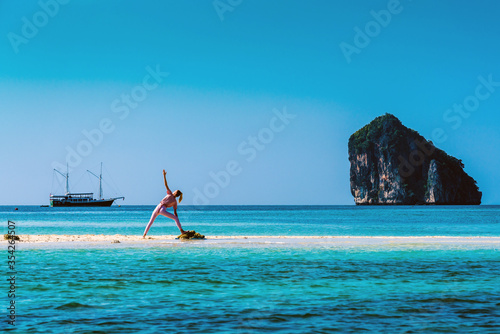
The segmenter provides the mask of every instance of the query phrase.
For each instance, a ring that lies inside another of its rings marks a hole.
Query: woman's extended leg
[[[146,236],[151,226],[156,218],[160,213],[160,211],[163,207],[160,203],[155,209],[152,214],[149,222],[148,225],[147,225],[143,235],[143,239]]]
[[[166,210],[165,207],[162,206],[159,211],[159,214],[174,220],[181,233],[184,233],[184,230],[183,230],[179,220],[178,217],[171,213]]]

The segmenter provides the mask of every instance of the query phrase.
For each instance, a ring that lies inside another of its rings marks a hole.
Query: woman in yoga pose
[[[164,183],[167,190],[167,196],[163,198],[153,212],[149,222],[143,234],[143,238],[145,238],[151,226],[158,215],[162,215],[172,219],[175,221],[177,226],[182,234],[187,233],[182,229],[177,213],[177,202],[176,198],[179,197],[179,204],[182,200],[183,195],[180,190],[176,190],[172,193],[168,186],[166,178],[166,173],[164,169],[163,171]],[[166,209],[172,206],[174,210],[174,214],[169,213]]]

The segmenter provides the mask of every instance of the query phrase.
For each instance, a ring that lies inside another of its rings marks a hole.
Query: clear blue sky
[[[447,138],[436,146],[464,161],[467,172],[479,182],[484,204],[499,204],[500,87],[483,88],[480,102],[466,117],[449,110],[454,104],[473,103],[480,76],[500,82],[499,1],[460,1],[402,0],[396,8],[390,1],[298,1],[233,0],[234,6],[214,8],[213,1],[65,1],[56,8],[50,0],[44,10],[38,1],[0,1],[0,110],[2,117],[0,132],[0,204],[47,204],[50,191],[61,192],[52,170],[55,163],[65,164],[68,148],[87,153],[71,170],[71,191],[89,191],[91,180],[84,171],[96,171],[102,160],[120,193],[127,198],[124,204],[155,204],[164,196],[161,169],[167,169],[171,186],[184,191],[186,204],[193,204],[196,189],[202,191],[212,180],[210,173],[226,170],[228,163],[233,174],[218,187],[208,186],[209,204],[354,204],[349,187],[348,136],[378,116],[389,111],[430,140],[436,127],[444,130]],[[376,25],[371,11],[378,11],[392,9],[390,22]],[[95,137],[90,150],[83,132],[97,129],[101,124],[108,133]],[[356,29],[370,29],[369,43],[356,37]],[[357,52],[346,57],[340,45],[357,46]],[[283,123],[272,110],[296,116]],[[157,68],[169,76],[149,77]],[[255,149],[248,138],[260,135]],[[134,93],[136,100],[121,100]]]

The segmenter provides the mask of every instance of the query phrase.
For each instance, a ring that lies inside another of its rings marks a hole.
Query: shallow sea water
[[[441,244],[343,245],[332,242],[324,244],[255,243],[226,245],[198,242],[158,244],[148,247],[97,247],[62,249],[55,246],[40,248],[19,246],[16,256],[16,305],[17,321],[14,329],[6,323],[6,292],[3,297],[1,330],[18,333],[312,333],[500,333],[500,245],[447,245]],[[375,235],[434,235],[462,236],[467,235],[498,236],[498,208],[430,208],[360,209],[356,208],[284,210],[280,207],[266,215],[263,208],[239,210],[225,208],[214,211],[181,212],[186,222],[201,232],[231,235],[258,234],[263,229],[269,231],[291,230],[289,235],[311,235],[310,230],[321,230],[325,234],[367,235],[381,227]],[[54,211],[45,214],[20,211],[11,216],[4,207],[5,218],[15,220],[23,233],[90,233],[103,223],[110,232],[99,232],[107,234],[142,231],[143,218],[148,210],[125,214],[117,208],[118,213],[97,210],[93,213]],[[165,218],[162,225],[155,225],[158,234],[175,234]],[[63,222],[70,222],[79,217],[74,226],[64,226]],[[313,218],[303,222],[304,213]],[[209,224],[214,220],[218,221],[215,227]],[[5,260],[1,269],[6,273]]]
[[[496,249],[418,250],[382,249],[311,247],[184,247],[169,247],[110,249],[39,250],[35,249],[20,251],[18,267],[17,333],[159,333],[163,332],[196,333],[323,333],[327,332],[418,333],[452,332],[499,333],[500,279],[500,257]]]

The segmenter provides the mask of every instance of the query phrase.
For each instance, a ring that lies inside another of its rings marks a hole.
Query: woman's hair
[[[179,203],[181,203],[183,198],[183,194],[180,190],[176,190],[176,195],[177,193],[176,197],[180,197],[179,199]]]

